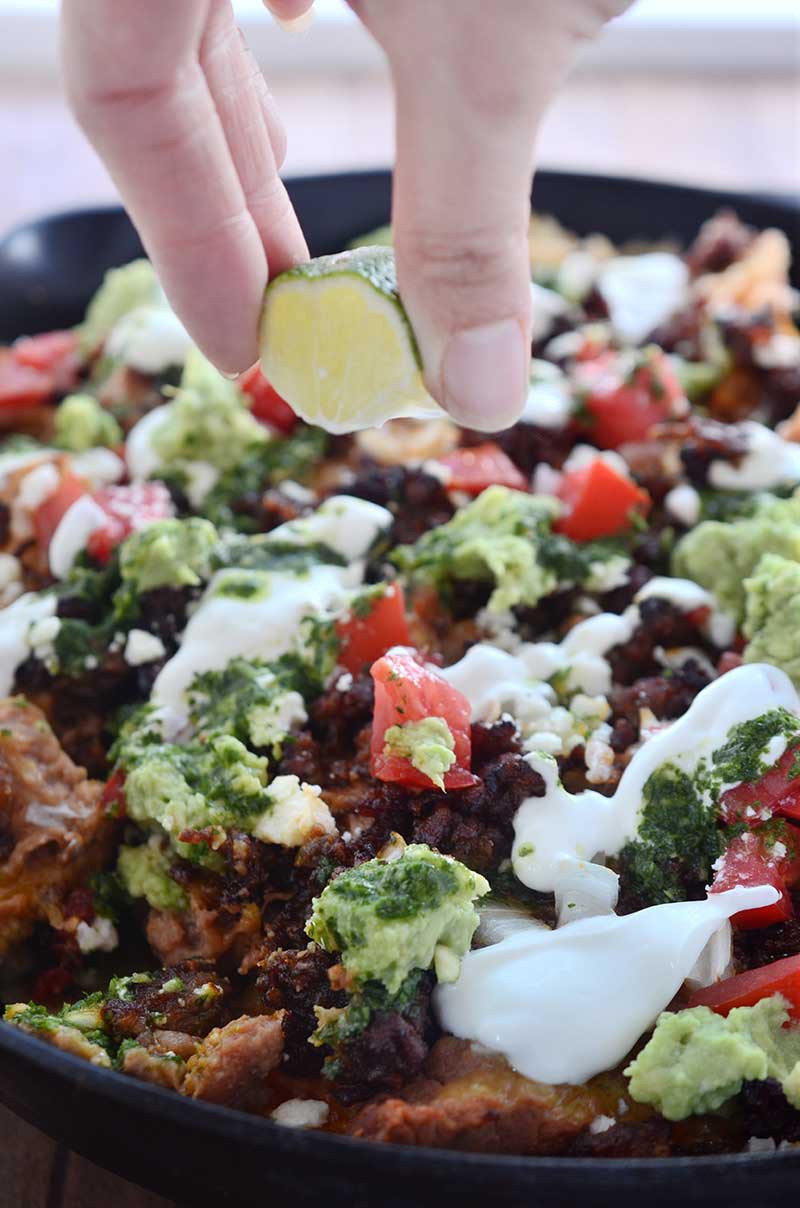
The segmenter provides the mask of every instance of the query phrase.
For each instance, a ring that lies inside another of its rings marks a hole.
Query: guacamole
[[[80,393],[67,396],[60,404],[55,413],[54,443],[60,448],[73,452],[81,452],[87,449],[101,446],[111,447],[120,443],[123,438],[122,430],[113,415],[108,411],[90,394]]]
[[[146,844],[137,847],[122,845],[119,852],[117,866],[117,873],[126,891],[134,898],[144,898],[152,908],[163,910],[183,910],[188,902],[184,890],[168,875],[172,857],[158,835],[152,835]]]
[[[329,883],[313,904],[313,913],[305,928],[309,936],[328,951],[340,952],[342,963],[355,982],[378,981],[393,995],[413,969],[429,969],[441,947],[457,958],[449,973],[457,975],[457,959],[466,953],[479,920],[473,901],[489,891],[488,881],[459,862],[438,853],[422,843],[408,846],[400,857],[393,860],[373,859],[346,871]]]
[[[685,535],[676,546],[673,557],[673,574],[693,580],[714,593],[721,607],[742,621],[746,607],[745,582],[755,571],[763,555],[770,552],[792,561],[800,561],[800,496],[783,500],[767,496],[760,501],[754,514],[728,523],[720,521],[704,521]]]
[[[504,611],[518,604],[533,605],[557,586],[557,573],[543,564],[539,557],[540,547],[560,506],[554,498],[529,494],[497,485],[489,487],[448,522],[426,533],[412,546],[400,546],[392,556],[396,565],[413,579],[429,583],[446,595],[454,591],[454,583],[460,580],[490,581],[495,585],[488,606],[493,611]]]
[[[151,263],[145,259],[139,259],[119,268],[111,269],[106,273],[102,284],[90,302],[84,322],[78,330],[80,349],[86,355],[91,355],[102,345],[118,321],[137,307],[162,301],[164,296]]]
[[[217,529],[209,522],[197,516],[185,520],[169,519],[158,521],[133,533],[123,544],[120,551],[120,572],[122,579],[140,593],[164,586],[178,587],[198,585],[211,574],[211,556],[218,543]]]
[[[235,384],[226,378],[194,348],[187,355],[180,387],[164,421],[153,433],[153,448],[164,466],[174,466],[184,462],[206,462],[222,472],[234,468],[253,447],[267,444],[270,438],[266,428],[251,415],[244,397]]]
[[[444,791],[444,775],[452,766],[456,759],[454,751],[455,741],[447,723],[442,717],[428,717],[418,721],[412,721],[389,727],[384,734],[384,755],[407,758],[415,768],[428,777],[440,790]]]
[[[778,995],[760,1000],[755,1006],[734,1008],[726,1018],[703,1006],[660,1015],[651,1039],[624,1072],[630,1079],[630,1094],[638,1102],[653,1104],[668,1120],[681,1120],[691,1115],[714,1111],[740,1091],[745,1081],[775,1078],[781,1081],[790,1104],[800,1109],[800,1027],[783,1028],[789,1017],[785,999]]]
[[[767,662],[779,667],[787,673],[796,685],[800,686],[800,563],[775,554],[765,554],[758,563],[753,575],[745,581],[745,617],[743,626],[744,634],[749,640],[743,656],[746,662]]]

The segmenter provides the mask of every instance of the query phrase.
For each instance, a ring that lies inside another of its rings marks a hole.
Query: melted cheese
[[[541,892],[558,892],[565,877],[572,876],[575,863],[615,854],[637,834],[643,787],[650,775],[665,763],[673,763],[690,775],[702,760],[723,744],[731,727],[781,707],[800,714],[800,701],[790,679],[776,667],[760,664],[739,667],[706,687],[683,716],[657,732],[635,753],[611,798],[589,789],[573,796],[559,783],[556,761],[534,752],[525,758],[545,779],[546,795],[523,801],[514,818],[515,841],[512,853],[514,872],[528,887]],[[774,761],[781,754],[769,752]]]
[[[778,898],[772,886],[735,888],[700,901],[664,904],[621,917],[613,915],[585,918],[551,932],[535,926],[512,935],[493,946],[466,954],[456,983],[437,987],[434,1002],[443,1030],[501,1052],[517,1071],[530,1078],[552,1084],[577,1084],[616,1065],[651,1026],[701,959],[709,942],[735,912],[766,906]]]

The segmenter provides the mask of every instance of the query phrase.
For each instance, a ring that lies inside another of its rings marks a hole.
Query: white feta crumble
[[[697,524],[700,518],[701,508],[701,499],[697,490],[688,483],[682,483],[672,488],[665,497],[664,504],[667,511],[673,518],[686,527],[690,528]]]
[[[131,666],[139,666],[163,658],[166,653],[166,649],[161,639],[145,630],[133,628],[128,634],[124,650],[124,659]]]
[[[299,847],[314,835],[324,833],[330,834],[336,832],[336,824],[326,803],[322,800],[320,787],[303,783],[294,775],[280,775],[268,786],[272,804],[259,818],[253,830],[253,835],[264,842],[277,844],[287,847]]]
[[[82,920],[78,923],[75,933],[77,943],[82,953],[86,954],[96,951],[111,952],[119,945],[119,938],[117,929],[111,920],[98,915],[90,925]]]
[[[493,645],[512,654],[517,651],[521,643],[521,639],[516,630],[516,618],[511,610],[495,612],[483,607],[477,614],[475,620],[481,631]]]
[[[21,580],[22,570],[20,560],[13,555],[8,553],[0,553],[0,607],[4,607],[9,604],[21,594],[23,589]]]
[[[550,495],[555,496],[559,488],[563,475],[556,469],[545,462],[540,462],[536,467],[531,479],[531,489],[534,494]]]
[[[50,615],[34,622],[28,633],[28,642],[35,657],[49,668],[55,665],[54,643],[61,626],[60,618]]]
[[[589,563],[589,574],[585,585],[588,590],[603,594],[624,586],[628,581],[628,577],[631,565],[630,559],[622,555],[613,555],[609,558]]]
[[[617,1122],[615,1118],[606,1115],[600,1114],[593,1119],[589,1126],[589,1132],[595,1135],[605,1132],[614,1127]]]
[[[280,489],[281,493],[294,502],[302,506],[315,504],[316,496],[312,490],[293,480],[289,479],[284,481],[280,485]]]
[[[33,512],[58,489],[61,479],[58,471],[52,463],[44,463],[33,468],[23,477],[15,502],[22,509],[29,512]]]
[[[296,1098],[285,1101],[272,1111],[271,1117],[275,1122],[287,1127],[300,1128],[317,1128],[324,1124],[329,1116],[329,1106],[326,1102],[318,1100]]]
[[[352,687],[353,681],[353,675],[349,672],[343,672],[336,681],[335,688],[339,692],[343,693],[347,691]]]

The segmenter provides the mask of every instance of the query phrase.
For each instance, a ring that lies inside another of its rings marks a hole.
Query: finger
[[[274,111],[264,78],[254,58],[247,50],[227,0],[214,0],[200,55],[200,60],[225,133],[228,145],[245,197],[247,208],[254,221],[266,252],[270,273],[274,275],[306,258],[308,253],[304,239],[284,186],[278,175],[278,162],[285,152],[285,135]]]
[[[223,128],[197,57],[209,6],[200,0],[186,0],[165,6],[158,0],[142,0],[124,9],[124,20],[103,0],[64,0],[62,30],[66,85],[75,114],[115,180],[175,309],[203,351],[223,369],[234,371],[253,363],[257,354],[257,326],[267,275],[267,258],[229,151]]]
[[[552,6],[541,0],[506,0],[490,14],[479,0],[461,0],[457,22],[444,0],[406,0],[401,7],[382,0],[359,0],[355,7],[388,51],[397,97],[397,144],[393,212],[399,285],[421,349],[429,389],[458,422],[484,430],[499,430],[518,419],[527,392],[530,354],[530,275],[527,241],[530,190],[536,135],[541,115],[570,58],[561,45],[572,48],[580,27],[553,32]],[[420,70],[422,60],[436,69]]]
[[[314,0],[263,0],[265,6],[274,16],[278,22],[286,28],[299,29],[306,27],[311,21]]]

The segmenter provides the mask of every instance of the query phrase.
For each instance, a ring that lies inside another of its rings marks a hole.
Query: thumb
[[[393,208],[398,281],[420,347],[428,388],[459,424],[488,431],[498,431],[518,419],[528,388],[530,352],[530,272],[527,240],[535,143],[540,119],[585,32],[574,13],[585,16],[581,4],[571,0],[569,23],[548,0],[506,0],[489,11],[484,0],[461,0],[456,21],[449,0],[406,0],[403,5],[361,0],[356,7],[388,52],[395,86],[397,146]]]

